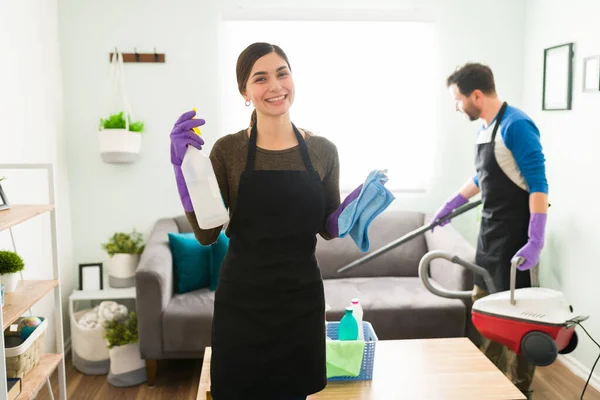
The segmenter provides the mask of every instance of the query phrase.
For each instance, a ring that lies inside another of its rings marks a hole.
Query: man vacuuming
[[[538,261],[543,247],[548,205],[548,186],[545,170],[545,160],[538,130],[533,121],[522,111],[500,100],[496,93],[493,73],[489,67],[475,63],[468,63],[455,71],[447,79],[447,85],[457,111],[463,113],[472,121],[480,119],[482,124],[477,135],[475,165],[477,173],[437,211],[432,222],[447,215],[475,195],[481,192],[482,206],[481,222],[476,253],[476,264],[489,271],[498,291],[510,290],[510,277],[511,259],[521,257],[525,260],[517,269],[516,288],[532,287],[530,268],[537,272]],[[499,344],[482,337],[481,351],[504,373],[509,371],[513,382],[526,396],[531,396],[530,388],[535,369],[522,355],[518,355]],[[488,295],[487,287],[481,276],[474,276],[473,301]],[[439,225],[448,224],[449,219]]]

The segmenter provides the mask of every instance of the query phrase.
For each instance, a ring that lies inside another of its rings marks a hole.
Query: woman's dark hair
[[[460,67],[447,78],[447,85],[448,87],[455,83],[462,95],[468,96],[475,90],[479,90],[488,95],[496,93],[493,73],[489,67],[478,63],[468,63]]]
[[[291,67],[288,59],[285,53],[279,46],[262,42],[258,42],[250,45],[239,55],[236,67],[236,72],[239,92],[243,95],[252,69],[256,61],[262,57],[270,53],[275,52],[286,61],[286,62],[291,72]],[[257,123],[257,114],[255,109],[252,114],[251,118],[250,127]]]

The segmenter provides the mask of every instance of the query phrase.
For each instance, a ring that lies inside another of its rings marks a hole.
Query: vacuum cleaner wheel
[[[577,332],[574,331],[570,340],[568,344],[563,350],[559,351],[559,354],[568,354],[575,350],[578,344],[578,339]]]
[[[547,366],[551,364],[556,360],[558,353],[558,349],[556,343],[552,338],[552,337],[545,333],[537,331],[533,331],[526,334],[523,338],[521,344],[521,352],[528,360],[528,361],[537,366]]]

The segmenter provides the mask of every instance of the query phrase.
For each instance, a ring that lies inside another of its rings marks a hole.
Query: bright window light
[[[295,125],[331,139],[337,145],[341,166],[340,177],[341,191],[347,192],[363,182],[372,169],[387,169],[390,180],[385,187],[396,192],[427,190],[433,171],[432,157],[438,126],[438,105],[440,93],[438,50],[433,23],[419,22],[293,21],[223,21],[220,49],[222,53],[221,86],[221,125],[226,133],[233,133],[248,126],[252,107],[244,107],[244,100],[238,92],[235,71],[237,58],[242,50],[253,42],[263,41],[279,45],[288,54],[296,87],[296,97],[290,112],[291,118]]]

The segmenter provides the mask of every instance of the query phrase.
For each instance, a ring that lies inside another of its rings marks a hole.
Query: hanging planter
[[[116,109],[123,111],[112,113],[107,119],[101,118],[98,135],[99,144],[101,157],[104,162],[121,164],[132,163],[137,160],[141,149],[141,135],[144,130],[144,123],[140,121],[132,122],[132,113],[125,89],[124,82],[123,61],[122,54],[115,50],[115,57],[111,57],[111,80],[113,84],[114,90],[113,96],[119,98],[120,106]]]
[[[100,152],[103,161],[107,163],[132,163],[137,160],[141,149],[141,138],[144,126],[143,122],[139,122],[130,123],[130,118],[125,119],[122,111],[120,113],[112,115],[107,119],[101,119],[100,124],[100,129],[98,133]]]

